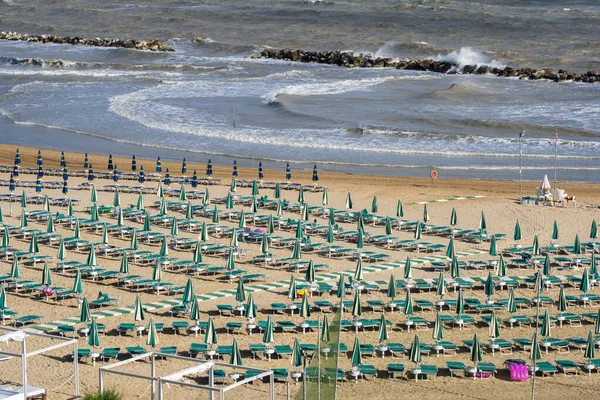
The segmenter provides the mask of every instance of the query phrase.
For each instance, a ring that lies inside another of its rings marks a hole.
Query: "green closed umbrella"
[[[296,239],[295,243],[294,244],[293,250],[290,258],[294,259],[295,260],[299,260],[302,258],[301,243],[300,239]]]
[[[351,361],[353,366],[357,366],[362,364],[362,357],[358,335],[355,336],[354,347],[352,353]]]
[[[573,246],[573,254],[579,255],[582,252],[581,247],[581,243],[578,234],[576,234]]]
[[[405,304],[403,310],[404,314],[409,316],[414,314],[414,308],[412,296],[410,291],[407,290],[405,300]]]
[[[339,274],[338,284],[337,286],[337,290],[336,294],[338,298],[342,298],[344,294],[345,291],[344,274]]]
[[[91,191],[90,200],[92,203],[96,203],[98,200],[97,192],[96,189],[95,185],[92,184]]]
[[[269,216],[268,222],[268,226],[267,230],[268,234],[273,234],[275,229],[274,228],[274,221],[273,216],[271,213]]]
[[[546,253],[542,271],[545,276],[549,276],[551,273],[551,261],[549,253]]]
[[[456,251],[455,252],[454,238],[452,237],[450,237],[449,243],[447,247],[445,255],[448,259],[452,259],[455,255]]]
[[[157,188],[157,197],[162,198],[164,198],[164,190],[163,186],[162,181],[159,180]]]
[[[363,231],[364,230],[360,229],[358,231],[357,243],[357,247],[358,249],[362,249],[364,246],[364,236]]]
[[[42,285],[52,285],[52,281],[51,276],[50,269],[47,262],[45,262],[44,265],[42,273],[42,282],[41,280]]]
[[[203,204],[206,206],[210,204],[211,200],[211,196],[208,188],[206,188],[204,194],[203,200]],[[230,191],[234,192],[237,190],[232,190]]]
[[[597,239],[598,237],[598,230],[596,220],[593,220],[591,226],[590,235],[590,239]]]
[[[35,254],[39,253],[39,247],[37,238],[37,234],[35,232],[32,234],[31,241],[29,247],[29,252]]]
[[[327,188],[324,188],[322,196],[322,205],[324,206],[328,205],[328,193]]]
[[[82,323],[86,324],[90,322],[92,320],[88,301],[87,296],[84,296],[81,307],[80,314],[79,322]]]
[[[187,197],[184,185],[182,184],[181,184],[179,200],[182,201],[186,201],[187,199]]]
[[[147,232],[153,231],[152,230],[151,222],[150,218],[150,215],[146,212],[145,214],[144,223],[142,231]]]
[[[427,203],[425,203],[423,209],[423,222],[426,223],[430,220],[430,217],[428,211]]]
[[[253,196],[251,206],[251,211],[254,215],[255,214],[258,212],[258,208],[257,197],[255,196]]]
[[[72,217],[73,215],[74,217],[73,208],[72,199],[69,199],[68,202],[67,210],[68,212],[68,216]]]
[[[298,337],[295,337],[293,349],[293,355],[292,353],[291,363],[296,369],[303,365],[303,356],[301,348],[299,342]]]
[[[350,210],[354,207],[353,206],[352,200],[350,192],[348,192],[345,205],[346,207],[346,209]]]
[[[326,242],[330,244],[334,243],[335,239],[333,231],[333,227],[331,223],[329,223],[328,228],[326,239]]]
[[[588,337],[584,354],[584,358],[586,358],[591,365],[591,360],[595,358],[595,343],[594,336],[592,330],[590,330],[588,334]]]
[[[115,207],[119,207],[121,204],[119,192],[118,187],[115,191],[114,197],[113,200],[113,206]]]
[[[179,234],[179,230],[178,225],[177,218],[173,218],[172,223],[170,234],[170,235],[175,237]]]
[[[136,209],[138,210],[142,210],[144,209],[144,205],[143,194],[141,191],[138,196],[138,197],[136,205]]]
[[[294,275],[292,275],[290,281],[288,292],[288,297],[292,302],[297,299],[298,295],[297,294],[297,287]]]
[[[139,248],[139,246],[137,238],[137,232],[135,228],[132,231],[131,238],[129,246],[130,249],[134,250],[138,250]]]
[[[155,323],[153,318],[151,318],[148,331],[147,345],[149,345],[154,351],[154,349],[159,343],[159,339]]]
[[[200,239],[203,243],[207,243],[209,238],[207,231],[207,227],[205,222],[203,222],[201,232]]]
[[[54,233],[56,230],[52,216],[49,216],[46,229],[46,233]]]
[[[240,218],[238,226],[238,228],[243,229],[246,227],[245,214],[243,210],[240,213]]]
[[[298,194],[298,201],[300,204],[304,204],[305,200],[304,191],[304,187],[302,186],[300,186]]]
[[[121,260],[119,272],[122,274],[129,274],[129,268],[127,254],[124,252]]]
[[[491,273],[490,271],[484,285],[484,292],[488,299],[489,302],[491,297],[494,293],[494,283],[493,278]]]
[[[307,295],[304,295],[300,311],[300,316],[305,319],[309,318],[311,314],[311,307]]]
[[[164,236],[162,242],[161,241],[161,246],[159,252],[159,256],[162,257],[168,257],[169,253],[168,246],[168,240],[166,236]]]
[[[414,238],[416,240],[421,240],[422,233],[422,229],[420,221],[417,221],[415,229]]]
[[[409,360],[417,365],[417,369],[422,360],[420,341],[419,340],[418,335],[415,335],[414,339],[411,346],[409,354]]]
[[[494,236],[493,235],[490,244],[489,255],[492,256],[496,256],[497,254],[497,248],[496,237]]]
[[[589,280],[590,280],[587,268],[584,268],[581,281],[580,288],[580,289],[584,294],[588,292],[590,288],[590,285]]]
[[[229,250],[226,266],[227,271],[231,271],[235,270],[235,254],[233,248],[230,247]]]
[[[600,308],[597,314],[594,327],[594,332],[596,335],[600,335]]]
[[[398,200],[397,205],[396,212],[396,216],[399,218],[404,217],[403,205],[402,204],[401,200]]]
[[[238,301],[240,303],[244,302],[246,299],[245,290],[243,280],[240,276],[238,283],[236,293],[236,301]]]
[[[541,336],[544,337],[550,337],[551,335],[550,317],[548,311],[548,309],[545,309],[545,311],[544,315],[542,319],[541,332]]]
[[[136,295],[135,305],[134,309],[134,313],[133,318],[134,316],[134,321],[139,322],[141,322],[145,320],[145,314],[141,299],[139,295]]]
[[[376,213],[378,212],[377,197],[375,196],[374,195],[371,206],[371,211],[372,213]]]
[[[387,322],[385,318],[385,316],[382,312],[380,319],[379,326],[379,336],[378,338],[380,345],[384,343],[389,339],[387,328]]]
[[[248,300],[246,304],[245,311],[245,312],[247,319],[252,320],[256,318],[257,314],[257,307],[253,299],[253,296],[251,292],[248,297]]]
[[[385,222],[385,231],[386,235],[392,235],[392,228],[391,221],[389,217],[386,217]]]
[[[101,240],[101,244],[107,245],[109,244],[108,231],[106,225],[103,228],[102,238]]]
[[[230,355],[230,360],[229,364],[235,366],[241,366],[242,364],[242,359],[237,340],[234,337],[232,347],[232,351]]]
[[[541,359],[541,352],[539,342],[537,335],[537,331],[533,333],[532,341],[532,345],[529,354],[529,358],[535,362]]]
[[[230,249],[236,249],[238,246],[239,248],[239,237],[238,230],[234,228],[232,234],[232,236],[230,242]]]
[[[432,333],[432,339],[438,341],[438,342],[443,339],[443,326],[441,320],[441,318],[439,312],[436,315],[434,326]]]
[[[295,238],[298,239],[302,240],[304,236],[303,233],[302,224],[299,220],[296,227],[296,231]]]
[[[437,295],[439,295],[441,300],[444,296],[446,294],[446,290],[445,283],[444,275],[443,271],[440,271],[440,272],[437,284]]]
[[[1,283],[0,286],[0,310],[4,310],[8,308],[7,305],[6,291],[5,290],[4,283]]]
[[[544,278],[543,274],[538,271],[539,272],[535,272],[534,274],[536,278],[534,286],[534,289],[537,294],[538,290],[540,293],[545,291]]]
[[[122,208],[119,208],[117,216],[117,226],[124,226],[124,221]]]
[[[193,283],[191,278],[188,278],[187,282],[186,283],[184,291],[181,299],[183,304],[191,304],[195,297]]]
[[[552,238],[553,240],[557,240],[559,237],[559,235],[558,224],[556,220],[554,220],[553,229]]]
[[[81,276],[79,271],[77,271],[75,277],[73,286],[72,291],[77,294],[83,294],[83,290]]]
[[[364,279],[363,272],[363,266],[362,259],[360,258],[358,258],[357,262],[353,279],[356,281],[361,281]]]
[[[274,343],[274,327],[273,322],[270,315],[268,317],[266,326],[263,333],[262,341],[265,345],[269,346],[269,344]]]
[[[9,247],[10,245],[10,237],[8,231],[8,229],[4,229],[1,248],[2,247],[3,248]],[[61,237],[61,241],[63,244],[64,245],[62,238]],[[1,207],[0,209],[1,210]],[[1,211],[0,212],[1,214]]]
[[[484,212],[482,210],[479,225],[479,229],[480,231],[484,231],[487,230],[487,224]]]
[[[361,295],[359,290],[357,290],[354,297],[352,311],[352,315],[355,319],[356,318],[360,317],[362,314]]]
[[[91,208],[90,213],[90,217],[91,221],[99,221],[99,216],[98,207],[95,203]]]
[[[198,264],[203,262],[202,249],[202,245],[200,241],[199,240],[196,244],[194,251],[193,257],[192,259],[194,263]]]
[[[497,271],[497,276],[501,277],[502,278],[506,277],[506,263],[504,258],[502,254],[501,253],[498,262]]]
[[[388,284],[387,295],[390,299],[392,302],[395,298],[397,293],[397,287],[395,275],[391,274],[390,279]]]
[[[365,229],[364,220],[364,218],[362,212],[359,212],[358,215],[357,225],[357,229],[358,231],[363,230]]]
[[[452,226],[456,226],[458,221],[457,220],[457,214],[455,208],[453,206],[450,218],[450,225]]]
[[[255,196],[259,194],[259,191],[257,182],[254,178],[252,185],[252,190],[251,192],[253,196]]]
[[[451,262],[451,276],[454,280],[455,279],[460,277],[460,270],[458,262],[458,258],[455,256],[453,256]]]
[[[231,193],[232,192],[228,192],[226,199],[225,204],[226,209],[233,209],[234,206],[233,197]]]
[[[100,342],[98,328],[96,320],[96,318],[93,318],[92,321],[89,334],[88,341],[88,345],[94,348],[98,347],[100,346]]]
[[[269,237],[267,233],[268,232],[264,232],[261,241],[261,253],[265,255],[267,255],[269,252]]]
[[[13,279],[18,279],[20,276],[20,272],[19,265],[17,257],[13,257],[13,261],[10,272],[9,276]]]
[[[230,191],[234,193],[237,192],[237,180],[235,176],[233,176],[232,179],[230,186]],[[277,186],[280,184],[277,184],[275,190],[276,199],[277,197],[279,187]]]
[[[303,204],[302,211],[302,221],[306,221],[305,222],[310,220],[309,207],[308,203],[304,202]]]
[[[67,252],[65,247],[64,240],[62,237],[59,244],[58,254],[57,255],[58,259],[62,261],[66,259],[67,257]]]
[[[219,221],[219,211],[217,206],[216,204],[214,208],[212,222],[214,223],[218,223]]]
[[[476,331],[473,338],[473,344],[471,350],[470,360],[475,363],[475,370],[477,371],[478,367],[478,363],[482,361],[482,354],[480,345]],[[474,377],[477,376],[475,372]]]
[[[281,199],[279,199],[279,200],[277,203],[276,215],[279,217],[280,217],[283,215],[283,211],[284,201]]]
[[[457,300],[456,310],[456,314],[460,316],[460,315],[464,314],[464,299],[462,293],[462,289],[460,289],[458,293]]]
[[[410,279],[412,278],[412,274],[411,261],[410,256],[407,256],[407,258],[404,267],[404,279]]]
[[[196,325],[198,325],[200,318],[201,320],[201,316],[200,303],[199,305],[200,300],[193,294],[193,298],[191,304],[190,312],[190,316],[189,316],[191,320],[196,322]],[[196,334],[197,336],[197,331]]]
[[[517,308],[515,298],[514,290],[515,289],[511,288],[509,294],[507,306],[507,310],[511,315],[512,316],[517,310]]]
[[[25,228],[28,227],[28,222],[25,210],[26,209],[22,209],[22,212],[20,222],[20,226],[21,228]]]
[[[520,225],[518,220],[517,219],[515,226],[513,235],[513,239],[516,241],[520,241],[521,239],[521,230]]]
[[[321,329],[320,338],[321,342],[324,342],[325,344],[329,344],[331,340],[331,335],[329,326],[328,322],[328,318],[327,315],[324,315]]]
[[[330,225],[335,225],[335,212],[333,208],[329,208],[328,220]]]
[[[154,281],[161,282],[162,280],[162,263],[161,263],[159,258],[157,258],[154,265],[152,274],[152,278]]]
[[[499,337],[500,337],[500,325],[496,316],[495,310],[492,310],[492,313],[489,324],[489,328],[488,332],[489,336],[492,340],[494,340]]]
[[[216,331],[212,317],[209,316],[207,327],[205,334],[204,343],[210,347],[211,349],[213,345],[218,344],[217,336]]]
[[[23,190],[21,198],[21,206],[24,210],[27,206],[27,197],[25,191]]]

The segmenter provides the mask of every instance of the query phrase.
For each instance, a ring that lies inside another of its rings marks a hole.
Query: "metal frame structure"
[[[75,397],[79,397],[79,385],[78,350],[78,344],[77,339],[72,339],[40,333],[28,330],[13,328],[5,326],[0,326],[0,331],[7,331],[12,333],[23,332],[24,335],[22,343],[21,353],[16,353],[5,351],[0,349],[0,355],[6,355],[20,358],[21,360],[23,395],[26,400],[27,396],[27,359],[30,357],[63,347],[73,345],[74,355],[73,359],[75,384]],[[27,352],[26,340],[27,336],[35,336],[53,340],[57,340],[63,342],[56,344],[29,352]]]
[[[163,384],[176,385],[204,390],[208,392],[208,400],[215,400],[214,394],[218,392],[218,400],[224,400],[226,392],[242,385],[268,376],[270,389],[269,392],[269,399],[274,400],[275,396],[274,391],[274,376],[273,371],[258,368],[242,366],[235,366],[228,363],[202,360],[183,356],[166,354],[158,352],[150,352],[133,357],[126,360],[114,363],[105,367],[99,368],[99,390],[101,394],[104,390],[104,374],[107,373],[142,379],[147,380],[152,382],[151,393],[151,399],[164,400]],[[226,386],[215,387],[214,382],[214,370],[216,366],[226,368],[232,368],[246,370],[256,370],[261,372],[251,378],[247,378]],[[163,377],[156,376],[156,371],[155,360],[157,356],[184,360],[200,364],[200,365],[184,369]],[[151,371],[150,375],[145,375],[128,372],[113,370],[115,368],[144,359],[150,358],[151,364]],[[203,372],[208,370],[209,374],[209,385],[201,385],[179,381],[181,378],[187,374]]]

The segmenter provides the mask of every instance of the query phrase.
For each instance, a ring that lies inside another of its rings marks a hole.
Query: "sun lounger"
[[[401,375],[403,375],[405,371],[405,366],[404,364],[390,363],[391,364],[387,364],[387,367],[388,377],[392,379],[396,378],[396,376]]]
[[[540,340],[540,345],[541,347],[546,349],[546,353],[549,347],[555,350],[560,353],[561,352],[570,352],[569,343],[566,341],[561,339],[555,338],[544,338]]]
[[[106,361],[112,359],[116,360],[118,357],[120,353],[120,348],[104,348],[100,354],[100,358],[102,361]]]
[[[290,321],[278,321],[277,324],[278,327],[281,328],[282,332],[292,332],[296,331],[296,324]]]
[[[429,378],[431,376],[436,377],[438,372],[438,370],[437,366],[433,365],[422,365],[418,368],[417,368],[410,370],[411,374],[413,374],[413,375],[417,381],[420,375],[423,379],[425,377]]]
[[[556,366],[557,364],[558,369],[562,371],[564,375],[567,375],[567,373],[574,373],[577,375],[579,371],[580,367],[576,363],[571,360],[555,360]]]
[[[274,346],[275,353],[281,358],[284,356],[289,355],[291,356],[292,354],[292,348],[288,345],[276,345],[278,346]]]
[[[228,321],[230,322],[227,322],[225,327],[226,331],[227,334],[232,333],[237,333],[241,332],[242,326],[243,326],[242,322],[232,321]]]
[[[161,358],[165,359],[167,355],[177,355],[177,347],[175,346],[165,346],[167,347],[163,347],[159,348],[159,353],[161,353]]]
[[[77,337],[75,336],[76,334],[75,327],[71,325],[60,325],[62,326],[58,326],[57,329],[58,333],[62,336],[66,336],[69,335],[73,337]]]
[[[497,372],[497,370],[494,364],[489,362],[479,362],[477,366],[478,367],[478,371],[482,374],[490,374],[493,378]]]
[[[531,339],[527,338],[516,338],[512,340],[514,341],[513,342],[516,347],[518,347],[524,351],[528,351],[531,347],[532,343]]]
[[[86,349],[78,348],[77,353],[77,357],[79,361],[80,361],[85,358],[86,359],[90,358],[91,354],[91,350],[90,349]]]
[[[181,334],[182,330],[184,333],[189,327],[189,322],[187,321],[174,321],[172,324],[172,328],[175,334],[177,335]]]
[[[144,348],[138,345],[136,346],[132,346],[126,347],[126,350],[128,354],[132,357],[139,355],[145,354],[148,352]]]
[[[192,343],[190,346],[189,351],[188,351],[190,356],[195,358],[198,354],[204,354],[206,351],[208,347],[206,344],[200,343]]]
[[[536,364],[537,372],[541,373],[542,376],[549,374],[555,375],[558,370],[554,365],[548,362],[544,361],[537,361]]]
[[[15,327],[24,326],[28,324],[39,322],[41,322],[41,321],[43,317],[42,316],[34,315],[28,315],[17,318],[14,319],[14,325]]]
[[[373,365],[368,365],[362,364],[358,365],[359,374],[360,378],[365,379],[365,377],[370,376],[377,378],[377,370]]]
[[[226,313],[227,315],[232,316],[233,314],[233,306],[228,304],[218,304],[217,307],[217,309],[220,315],[222,316]]]
[[[136,326],[134,323],[120,323],[117,329],[119,337],[123,332],[123,334],[127,334],[128,332],[132,332],[132,334],[135,330]]]
[[[456,372],[461,372],[465,375],[466,368],[465,364],[463,362],[451,361],[447,361],[446,364],[449,370],[451,377],[453,377]]]

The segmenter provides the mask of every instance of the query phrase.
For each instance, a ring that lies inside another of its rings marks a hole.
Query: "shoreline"
[[[490,195],[499,195],[505,199],[517,200],[519,195],[519,180],[468,179],[442,178],[435,180],[402,175],[391,176],[323,170],[317,165],[319,180],[316,184],[333,188],[351,188],[355,186],[370,186],[374,192],[383,189],[417,189],[421,191],[444,191],[457,189],[455,196],[475,194]],[[16,145],[0,143],[0,165],[13,165],[15,152],[18,147],[21,155],[21,167],[36,167],[38,149],[42,151],[44,167],[59,168],[61,151],[48,148]],[[600,191],[600,183],[572,182],[559,182],[558,187],[566,189],[569,194],[574,194],[580,203],[598,201],[593,191]],[[209,155],[213,160],[213,177],[221,179],[221,185],[229,185],[231,178],[232,164],[226,165],[216,162],[217,158]],[[281,163],[281,169],[270,168],[263,163],[264,181],[285,182],[285,164]],[[88,153],[89,160],[96,172],[107,171],[108,154],[96,153]],[[307,185],[312,184],[312,169],[293,169],[291,182]],[[69,169],[82,169],[84,153],[70,151],[64,151]],[[169,167],[171,176],[181,176],[181,162],[160,156],[163,172]],[[238,164],[238,180],[250,180],[257,179],[258,159],[256,168]],[[146,174],[154,173],[156,160],[145,155],[140,156],[136,155],[138,169],[143,164]],[[205,177],[206,163],[187,161],[187,176],[191,176],[195,168],[199,178]],[[119,166],[119,171],[127,173],[131,172],[131,157],[113,156],[113,163]],[[523,194],[534,194],[539,181],[523,180]]]

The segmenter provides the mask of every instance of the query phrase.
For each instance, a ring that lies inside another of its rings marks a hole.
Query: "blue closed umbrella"
[[[88,155],[89,154],[85,153],[83,167],[85,172],[86,171],[89,169],[89,162]]]
[[[9,192],[12,193],[15,191],[16,187],[14,176],[12,172],[11,171],[9,182]]]
[[[66,163],[63,167],[63,172],[62,176],[63,180],[68,180],[69,178],[68,171],[68,167],[67,169]]]
[[[157,157],[156,166],[155,171],[160,174],[162,171],[162,165],[160,157],[161,156]]]
[[[187,164],[185,156],[182,161],[182,167],[181,171],[184,176],[187,172]]]
[[[234,160],[233,165],[232,176],[237,177],[238,175],[237,166],[237,162],[238,161]]]
[[[17,166],[21,164],[21,160],[20,153],[19,149],[16,149],[15,157],[14,161],[14,165]],[[64,154],[63,152],[63,156],[64,158]]]
[[[90,162],[88,173],[87,180],[91,182],[92,181],[94,180],[95,176],[94,177],[93,167],[91,163]]]
[[[63,181],[63,185],[62,192],[64,195],[67,195],[68,191],[69,191],[68,186],[68,181],[64,180],[66,181]]]
[[[44,175],[44,172],[42,167],[41,164],[38,168],[37,178],[42,179]]]
[[[319,179],[318,177],[318,173],[316,163],[313,168],[312,181],[316,183]]]
[[[144,167],[142,166],[140,166],[140,170],[138,176],[138,181],[143,187],[144,181],[145,183],[145,178]]]
[[[60,166],[63,167],[66,165],[65,157],[64,152],[65,151],[61,151],[61,157]],[[18,150],[17,151],[18,153]],[[19,163],[20,165],[20,162]]]
[[[37,160],[37,164],[38,166],[42,166],[43,164],[43,160],[42,155],[40,150],[38,150]]]
[[[110,171],[114,170],[113,169],[113,165],[112,154],[109,154],[109,156],[107,168]]]
[[[285,177],[286,181],[289,181],[291,178],[292,177],[289,163],[287,163],[286,168],[286,172]]]
[[[167,187],[170,186],[171,182],[171,176],[170,178],[169,168],[166,168],[166,174],[164,179],[164,183]]]
[[[198,179],[196,170],[194,170],[194,171],[191,183],[192,188],[196,188],[198,185]]]
[[[119,178],[119,174],[118,167],[115,163],[113,171],[113,181],[116,183],[118,183]]]
[[[42,191],[42,184],[40,178],[38,177],[36,181],[36,184],[35,189],[36,193],[41,193]]]
[[[131,168],[131,169],[134,173],[137,169],[137,164],[135,155],[132,155]]]
[[[206,175],[210,178],[211,177],[213,172],[212,169],[212,164],[211,159],[209,159],[207,165],[206,171]]]
[[[19,169],[18,165],[14,165],[12,174],[13,174],[15,180],[18,180],[19,176]]]
[[[258,177],[260,181],[262,181],[264,177],[262,165],[262,162],[259,162],[258,173]]]

